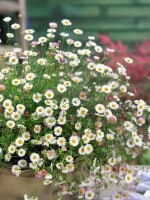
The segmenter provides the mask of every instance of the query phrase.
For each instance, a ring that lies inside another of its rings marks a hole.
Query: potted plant
[[[101,189],[108,188],[111,183],[125,183],[130,184],[133,179],[133,172],[132,167],[125,164],[126,160],[130,157],[134,158],[140,155],[140,150],[150,148],[147,126],[150,108],[142,99],[132,101],[129,97],[136,95],[129,90],[129,76],[127,76],[125,66],[116,62],[117,68],[116,72],[105,63],[106,53],[99,45],[97,45],[93,36],[89,36],[85,47],[79,40],[82,30],[78,29],[73,29],[74,38],[70,37],[66,30],[71,24],[70,20],[65,19],[61,21],[65,31],[60,33],[61,39],[57,42],[55,38],[57,28],[57,24],[53,22],[49,23],[46,37],[40,37],[38,41],[34,41],[34,29],[25,30],[23,38],[29,42],[29,49],[24,51],[17,47],[12,51],[8,51],[1,57],[0,76],[0,122],[1,126],[0,139],[0,166],[6,170],[6,165],[11,166],[12,173],[16,176],[14,180],[20,180],[23,175],[30,172],[30,178],[34,172],[36,178],[35,182],[41,182],[40,186],[32,196],[24,195],[24,199],[38,199],[37,192],[41,185],[49,185],[48,189],[50,192],[55,185],[58,189],[57,196],[51,196],[51,199],[61,199],[67,195],[71,195],[70,199],[76,198],[91,200],[96,198],[97,192]],[[12,24],[10,28],[15,30],[19,28],[20,24]],[[128,96],[128,100],[121,100],[121,96],[126,93]],[[132,64],[133,60],[128,58],[124,58],[125,62]],[[9,41],[14,35],[10,32],[7,36]],[[3,20],[9,25],[10,17]],[[121,194],[124,200],[128,194]],[[120,194],[115,194],[116,199]],[[106,51],[112,52],[111,48]],[[46,197],[41,197],[41,199],[46,199]]]

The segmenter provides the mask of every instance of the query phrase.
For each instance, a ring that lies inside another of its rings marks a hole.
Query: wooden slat
[[[114,32],[108,33],[108,36],[113,40],[120,40],[124,41],[133,42],[140,41],[145,37],[149,39],[150,39],[150,31],[146,32],[138,32],[134,31],[136,32]]]
[[[71,5],[72,6],[66,5],[67,6],[62,6],[61,9],[62,14],[67,17],[70,17],[70,21],[72,17],[78,17],[76,18],[85,17],[99,17],[101,13],[100,10],[100,8],[95,6],[82,6],[84,7],[79,6],[75,6]]]
[[[117,7],[113,8],[115,7],[111,7],[109,8],[108,9],[108,17],[150,17],[150,8],[148,7]]]
[[[66,0],[52,0],[48,2],[50,3],[48,4],[62,5],[67,4],[76,5],[80,4],[78,5],[130,5],[134,3],[136,1],[134,0],[72,0],[74,1]]]

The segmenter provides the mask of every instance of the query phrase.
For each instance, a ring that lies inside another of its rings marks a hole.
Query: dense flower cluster
[[[94,188],[104,188],[109,187],[110,183],[117,183],[121,181],[129,184],[132,182],[134,172],[131,167],[125,164],[126,159],[129,155],[133,158],[137,157],[141,149],[150,149],[150,135],[147,134],[148,130],[147,124],[150,111],[150,107],[143,99],[132,101],[129,98],[135,94],[128,90],[129,84],[125,66],[118,62],[116,71],[104,63],[102,47],[96,44],[94,37],[88,36],[88,42],[84,45],[78,39],[83,32],[82,30],[78,29],[73,30],[76,39],[70,38],[67,32],[60,33],[61,41],[55,41],[55,37],[57,30],[57,23],[51,22],[47,31],[47,37],[40,37],[37,41],[33,41],[34,37],[34,30],[30,29],[26,30],[24,34],[24,39],[28,41],[30,48],[24,51],[20,48],[16,48],[12,51],[6,51],[4,55],[1,59],[0,74],[0,119],[1,127],[0,142],[1,152],[0,163],[12,163],[12,173],[18,176],[27,168],[35,171],[36,177],[42,178],[43,184],[48,185],[54,182],[60,189],[58,195],[60,198],[65,195],[71,195],[76,194],[79,199],[93,200],[96,194]],[[65,31],[71,24],[70,20],[63,19],[62,22]],[[122,94],[128,94],[128,100],[123,102],[121,99]],[[12,24],[11,29],[18,29],[20,24]],[[126,63],[131,63],[132,59],[128,57],[124,59]],[[39,199],[34,197],[28,197],[28,195],[24,195],[24,199]],[[77,176],[71,175],[72,182],[69,174],[78,174]],[[122,194],[125,198],[128,194]]]

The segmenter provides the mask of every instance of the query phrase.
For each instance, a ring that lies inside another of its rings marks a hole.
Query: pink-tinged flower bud
[[[85,92],[80,92],[79,98],[82,100],[86,100],[87,98],[87,93]]]
[[[101,146],[101,147],[105,145],[105,143],[101,141],[100,143],[99,141],[99,146]]]
[[[114,99],[114,97],[112,95],[108,95],[107,99],[110,101],[113,101]]]
[[[136,95],[137,94],[139,93],[139,89],[138,88],[134,88],[133,91]]]
[[[50,27],[55,29],[56,27],[57,29],[57,23],[53,22],[50,22],[49,25]]]
[[[117,120],[113,117],[109,117],[108,120],[108,121],[110,124],[114,124],[116,121]]]
[[[92,59],[88,58],[86,58],[87,63],[88,62],[92,62]]]
[[[25,109],[24,114],[25,118],[29,118],[30,114],[30,112],[26,110]]]
[[[2,91],[6,89],[6,86],[2,84],[0,84],[0,91]]]
[[[61,150],[63,151],[67,151],[67,147],[66,146],[62,146]]]
[[[72,76],[74,75],[69,73],[66,75],[70,78],[74,77]]]

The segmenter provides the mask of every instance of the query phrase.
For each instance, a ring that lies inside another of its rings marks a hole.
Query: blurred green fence
[[[73,24],[73,28],[79,28],[84,30],[85,34],[81,38],[83,41],[87,35],[91,35],[98,36],[99,33],[103,33],[108,35],[113,40],[121,40],[125,42],[130,42],[141,41],[143,37],[150,39],[150,0],[27,0],[27,7],[28,15],[30,22],[31,26],[38,31],[38,35],[44,35],[46,30],[48,26],[47,25],[49,21],[53,21],[60,22],[60,20],[66,18],[71,20]]]

